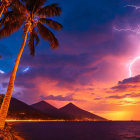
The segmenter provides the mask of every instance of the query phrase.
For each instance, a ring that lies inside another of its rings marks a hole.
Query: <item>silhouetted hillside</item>
[[[56,119],[64,119],[69,120],[73,118],[69,118],[71,117],[65,113],[62,112],[58,109],[48,103],[44,101],[40,101],[40,102],[33,104],[31,106],[36,109],[46,114],[50,117]]]
[[[12,98],[11,100],[10,107],[8,113],[8,118],[13,119],[24,119],[22,120],[29,119],[34,119],[51,120],[55,119],[64,120],[86,120],[103,121],[107,121],[107,120],[101,117],[84,110],[78,107],[71,103],[70,103],[63,107],[59,109],[56,108],[48,103],[44,101],[39,102],[34,104],[30,106],[23,102],[16,99],[17,98]],[[2,102],[4,96],[2,95],[0,95],[0,106]]]
[[[102,121],[107,121],[107,120],[101,117],[91,113],[82,109],[81,109],[73,104],[71,103],[70,103],[65,106],[59,109],[60,111],[66,113],[70,116],[75,120],[87,120]]]
[[[10,107],[8,113],[8,117],[6,118],[19,119],[42,119],[46,120],[50,118],[45,114],[44,114],[41,112],[35,109],[21,101],[18,100],[14,98],[12,98],[10,103]],[[0,95],[1,98],[0,98],[2,102],[2,95]]]

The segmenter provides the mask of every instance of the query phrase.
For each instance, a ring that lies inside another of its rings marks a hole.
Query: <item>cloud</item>
[[[97,97],[99,98],[94,98],[94,100],[101,100],[103,98]]]
[[[97,82],[108,82],[111,78],[115,81],[118,77],[113,77],[115,74],[114,69],[117,71],[121,70],[122,72],[123,68],[119,69],[123,58],[132,55],[131,47],[134,51],[134,46],[137,47],[134,42],[137,42],[130,39],[128,33],[117,33],[111,30],[115,24],[120,25],[122,22],[118,19],[123,18],[128,18],[132,10],[123,7],[125,3],[120,0],[116,1],[112,0],[108,3],[104,0],[93,0],[91,3],[91,0],[69,0],[65,1],[60,1],[60,5],[63,9],[62,18],[58,18],[58,21],[63,24],[64,28],[61,32],[55,34],[59,40],[60,46],[57,50],[51,50],[48,45],[45,41],[41,40],[39,47],[36,47],[36,56],[34,57],[27,55],[30,52],[26,46],[22,56],[19,69],[17,73],[15,84],[15,88],[21,88],[21,94],[15,94],[19,97],[26,101],[31,102],[34,100],[40,100],[40,96],[45,97],[52,96],[48,98],[57,98],[61,99],[67,97],[66,93],[70,93],[77,92],[74,94],[79,94],[87,97],[86,93],[88,92],[95,96],[97,95],[93,93]],[[7,42],[7,39],[3,40],[10,51],[10,52],[15,59],[22,41],[20,38],[16,41],[17,36],[21,36],[21,31],[10,37]],[[0,66],[3,65],[5,71],[11,71],[15,60],[11,59],[10,61],[6,60],[0,62]],[[121,89],[125,91],[129,87],[124,85],[118,85],[110,90],[117,90]],[[0,49],[4,55],[1,56],[9,55],[8,51],[3,47],[1,45]],[[27,73],[21,73],[22,69],[28,66],[32,68]],[[11,75],[8,73],[10,75],[6,75],[7,81],[2,81],[2,85],[6,88],[8,79]],[[130,20],[130,21],[134,23],[134,20]],[[58,91],[61,95],[57,95]],[[122,75],[119,72],[118,75]],[[132,86],[131,88],[136,88]]]
[[[32,80],[38,77],[42,78],[46,77],[48,79],[57,81],[58,85],[58,86],[68,84],[73,84],[77,83],[81,84],[85,84],[89,83],[92,79],[88,78],[91,76],[99,69],[96,66],[96,62],[97,64],[100,60],[100,58],[96,58],[86,54],[73,55],[57,54],[56,53],[49,55],[51,54],[46,54],[46,55],[42,52],[37,56],[33,58],[32,58],[29,56],[25,55],[21,61],[21,66],[30,66],[31,68],[31,70],[26,73],[20,73],[16,74],[18,75],[16,79],[16,85],[20,85],[20,83],[24,82],[26,86],[26,80],[29,85],[32,84],[28,82],[28,79]]]
[[[75,94],[71,94],[67,96],[58,95],[58,96],[51,95],[44,97],[45,96],[41,96],[39,97],[43,100],[50,100],[63,101],[78,101],[72,97],[74,96],[73,95]]]
[[[111,88],[112,91],[110,92],[125,92],[129,90],[134,90],[139,86],[135,85],[126,85],[118,84],[118,85]]]
[[[112,96],[100,97],[94,98],[94,100],[100,100],[113,99],[119,99],[117,100],[128,98],[139,98],[140,97],[140,93],[136,93],[132,92],[133,93],[125,93],[122,95],[120,95],[121,93],[117,95],[118,94],[110,95]]]
[[[130,95],[132,94],[126,94],[119,96],[120,95],[115,95],[106,97],[106,99],[122,99],[128,97],[132,96]]]
[[[121,81],[119,81],[117,85],[112,87],[108,90],[107,89],[107,93],[122,92],[131,92],[138,91],[138,90],[140,86],[140,75],[137,75],[137,76],[125,79]]]
[[[125,79],[122,81],[120,81],[117,83],[122,85],[123,84],[135,84],[140,83],[140,75],[137,75],[137,76]]]

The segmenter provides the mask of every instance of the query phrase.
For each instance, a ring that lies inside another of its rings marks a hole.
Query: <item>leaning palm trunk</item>
[[[22,54],[24,49],[27,38],[27,35],[29,31],[30,27],[30,26],[29,24],[25,34],[22,45],[16,60],[15,63],[10,79],[7,91],[4,98],[3,102],[1,106],[0,113],[0,129],[4,129],[5,123],[5,122],[7,115],[9,107],[12,94],[13,90],[14,83],[16,75],[16,74],[20,60]]]

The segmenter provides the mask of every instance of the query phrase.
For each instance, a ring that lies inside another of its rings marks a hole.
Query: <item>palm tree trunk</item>
[[[7,91],[4,98],[3,102],[1,106],[0,113],[0,129],[4,129],[5,123],[5,122],[7,115],[8,111],[11,98],[13,90],[14,83],[16,75],[16,74],[20,60],[22,54],[26,43],[27,38],[27,34],[28,34],[30,28],[30,24],[29,24],[24,37],[23,42],[18,55],[16,60],[15,63],[10,79]]]
[[[5,7],[3,4],[0,6],[0,17],[1,17],[4,11]]]

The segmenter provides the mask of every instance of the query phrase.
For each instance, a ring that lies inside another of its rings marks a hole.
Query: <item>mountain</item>
[[[40,111],[52,117],[56,117],[57,115],[58,113],[59,115],[59,110],[53,106],[48,103],[44,101],[40,101],[40,102],[33,104],[30,106],[33,107],[35,109]]]
[[[101,117],[91,113],[80,108],[71,103],[70,103],[63,107],[59,109],[56,108],[48,103],[44,101],[41,101],[32,105],[31,106],[39,111],[44,113],[48,115],[50,118],[57,119],[72,120],[87,120],[102,121],[107,121],[107,120]]]
[[[54,119],[64,119],[69,120],[72,119],[68,116],[70,115],[66,115],[68,114],[62,112],[58,109],[48,103],[44,101],[40,101],[40,102],[33,104],[30,106],[41,112],[46,114],[50,117]]]
[[[107,119],[101,117],[91,113],[80,108],[71,103],[70,103],[65,106],[59,109],[60,111],[69,115],[70,116],[75,120],[87,120],[102,121],[107,121]]]
[[[103,121],[107,121],[107,120],[101,117],[84,110],[78,107],[71,103],[70,103],[63,107],[59,109],[56,108],[48,103],[44,101],[39,102],[32,105],[28,105],[25,103],[16,99],[17,98],[11,98],[10,107],[9,106],[8,117],[6,118],[12,119],[27,120],[32,119],[49,120],[57,119],[60,120],[86,120]],[[0,107],[4,96],[4,95],[0,95]]]
[[[32,107],[37,109],[43,112],[50,112],[51,113],[55,111],[58,111],[58,109],[48,103],[44,101],[41,101],[37,103],[31,105]]]
[[[35,109],[21,101],[20,101],[15,98],[11,98],[10,106],[9,109],[7,118],[12,119],[18,119],[22,120],[23,118],[23,120],[28,119],[43,119],[45,120],[50,119],[47,115]],[[0,100],[0,106],[1,104],[2,100],[1,102]],[[1,94],[0,97],[2,96]]]

